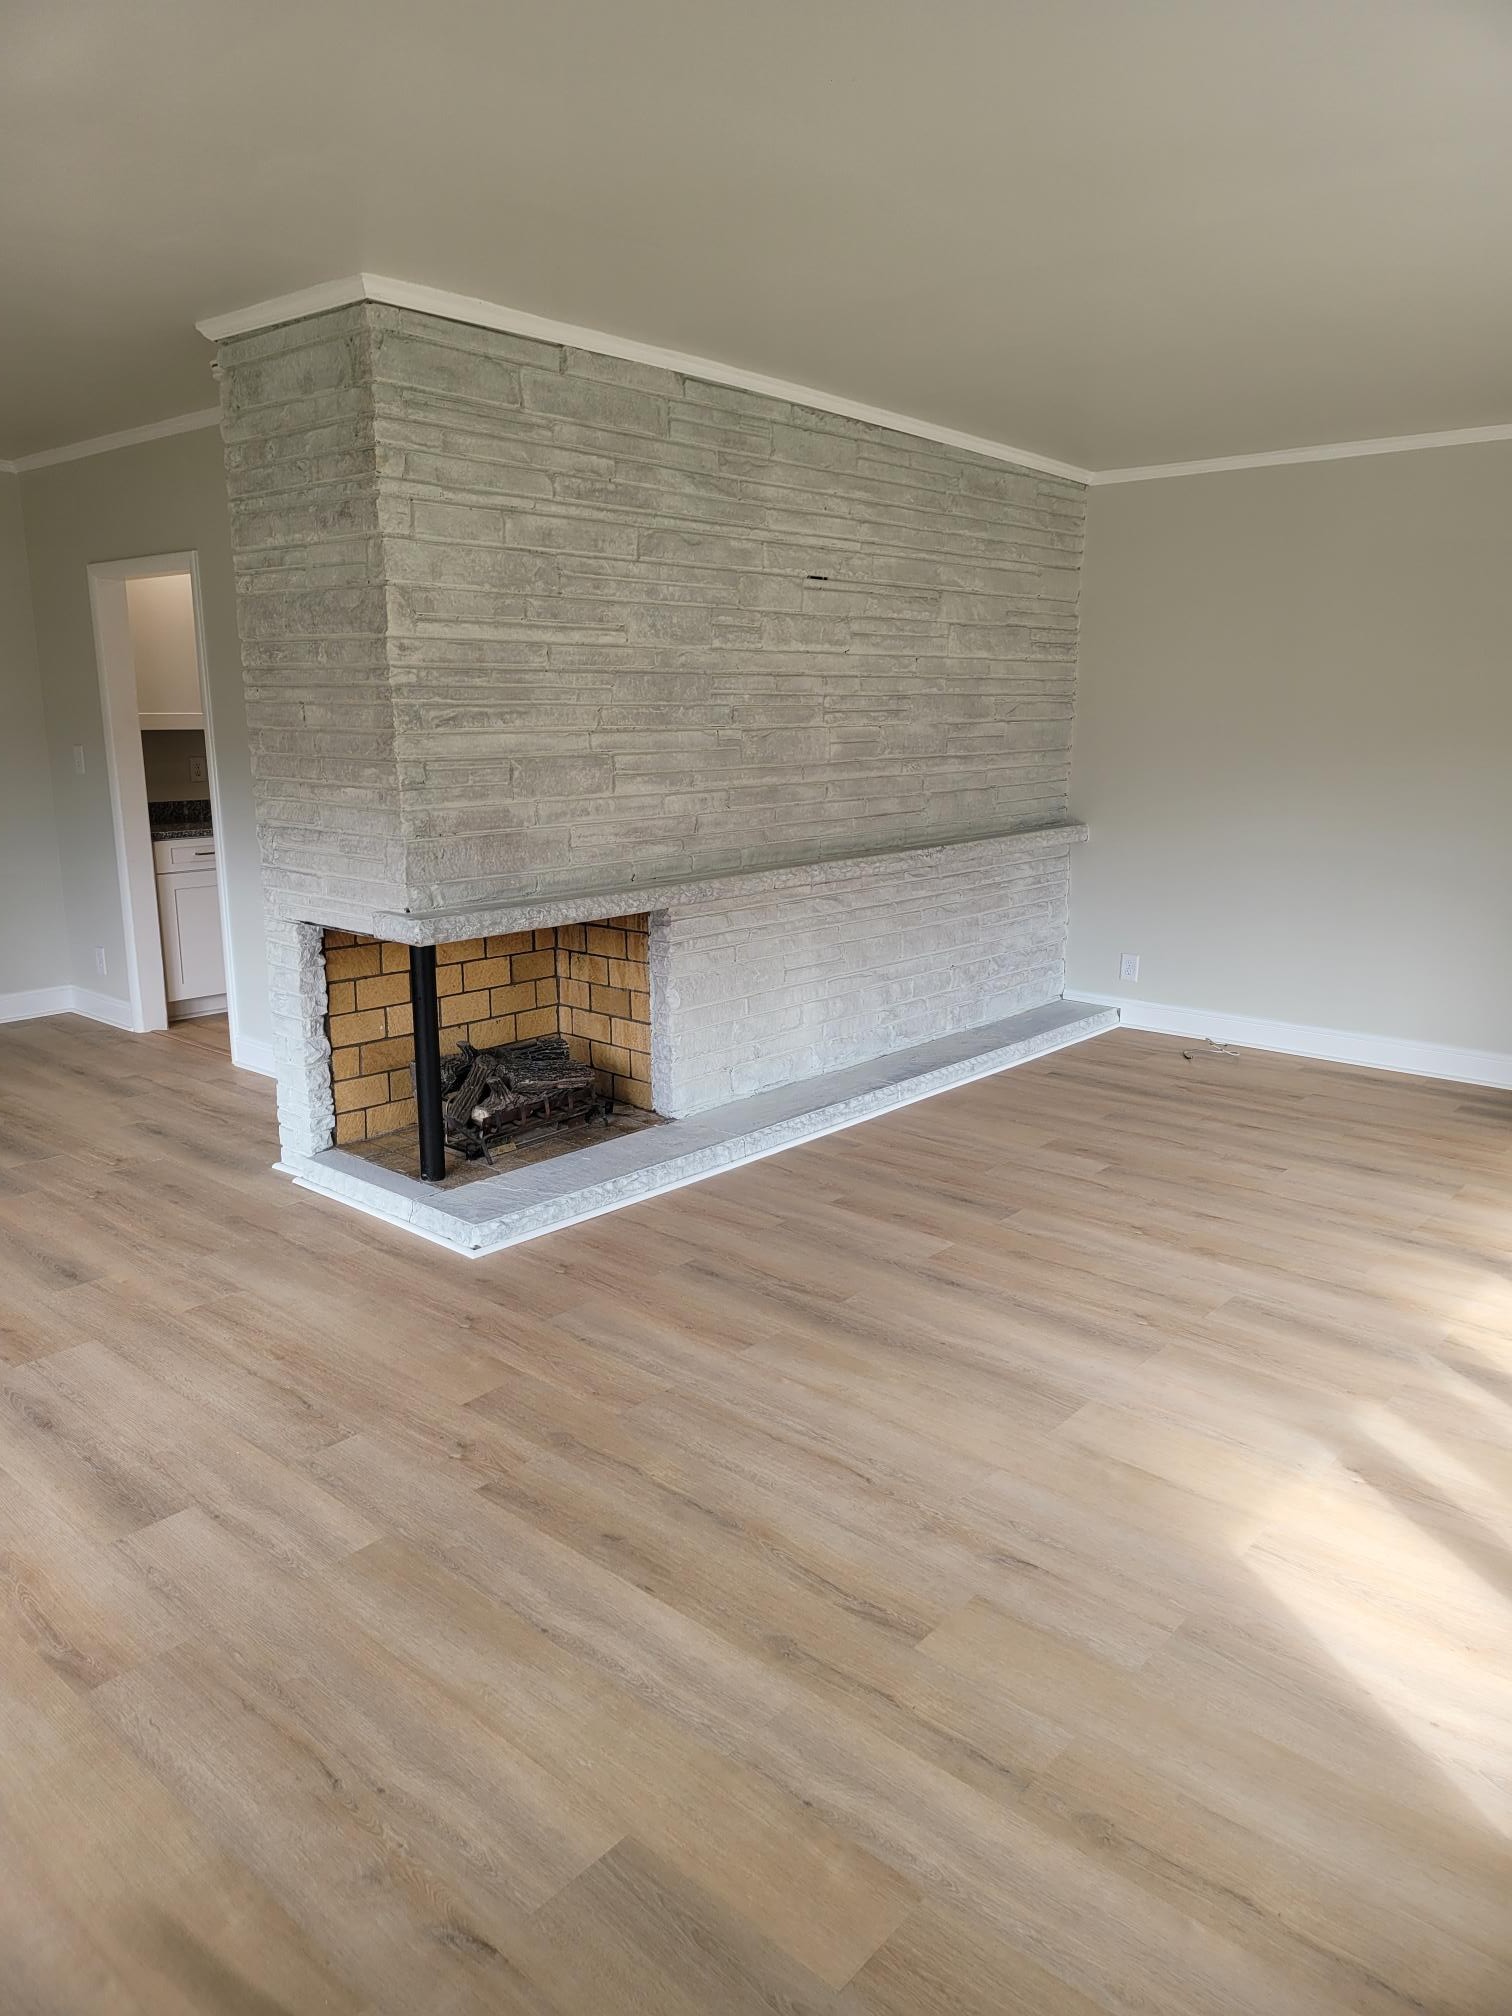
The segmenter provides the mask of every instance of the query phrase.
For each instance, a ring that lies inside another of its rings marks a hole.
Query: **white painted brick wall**
[[[223,344],[224,429],[260,818],[271,886],[393,907],[438,910],[510,892],[561,892],[624,876],[679,878],[1046,822],[1066,811],[1084,494],[1078,485],[780,400],[388,307],[367,304]]]
[[[951,866],[949,854],[906,865],[865,864],[854,877],[812,890],[782,890],[732,903],[705,903],[658,913],[652,919],[653,1092],[657,1109],[675,1118],[1040,1005],[1062,993],[1070,848],[1014,859],[1006,845],[996,866]]]
[[[282,1138],[294,1156],[327,1146],[332,1118],[315,919],[371,929],[368,918],[760,869],[1044,825],[1066,816],[1084,494],[1078,485],[762,395],[387,307],[359,305],[222,345],[223,429],[258,820],[268,898]],[[1059,995],[1067,877],[1065,852],[1054,848],[989,866],[938,858],[661,914],[653,933],[659,1106],[682,1114],[1008,1014]]]

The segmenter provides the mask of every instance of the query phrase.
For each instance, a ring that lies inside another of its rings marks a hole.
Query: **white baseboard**
[[[130,1003],[92,990],[65,985],[0,995],[0,1024],[73,1013],[123,1029],[131,1028]]]
[[[18,991],[0,995],[0,1023],[16,1022],[72,1012],[73,1004],[73,988],[65,986]]]
[[[73,1013],[127,1031],[132,1028],[130,1003],[86,988],[59,986],[0,994],[0,1024]],[[242,1038],[235,1043],[232,1061],[237,1067],[269,1077],[277,1075],[271,1041]],[[214,1008],[196,1004],[205,1013],[219,1012]]]
[[[199,997],[190,997],[169,1001],[168,1005],[170,1026],[178,1022],[204,1018],[225,1013],[227,1009],[227,996],[223,993]]]
[[[86,988],[75,987],[69,990],[71,995],[70,1012],[125,1030],[132,1029],[132,1013],[130,1002]]]
[[[1512,1053],[1422,1042],[1069,989],[1065,999],[1101,1003],[1119,1009],[1122,1024],[1141,1030],[1206,1039],[1238,1046],[1443,1080],[1512,1089]]]
[[[239,1068],[270,1077],[276,1076],[273,1047],[270,1041],[241,1037],[234,1043],[232,1055],[233,1064]]]

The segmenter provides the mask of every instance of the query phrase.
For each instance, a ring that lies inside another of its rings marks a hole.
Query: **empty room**
[[[1512,1994],[1512,11],[1499,0],[563,0],[563,4],[6,0],[0,39],[0,2013],[69,2016],[1510,2016]]]

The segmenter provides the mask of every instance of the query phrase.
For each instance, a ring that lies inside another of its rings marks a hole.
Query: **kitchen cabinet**
[[[171,1006],[189,1001],[201,1002],[224,996],[225,981],[215,842],[208,838],[158,841],[154,845],[159,916],[167,1000]]]

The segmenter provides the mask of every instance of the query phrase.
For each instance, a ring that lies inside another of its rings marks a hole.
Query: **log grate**
[[[494,1146],[525,1147],[564,1127],[597,1117],[607,1125],[614,1111],[614,1099],[603,1091],[593,1065],[573,1059],[564,1037],[550,1035],[480,1049],[465,1041],[441,1063],[441,1082],[446,1144],[471,1160],[491,1161]]]

